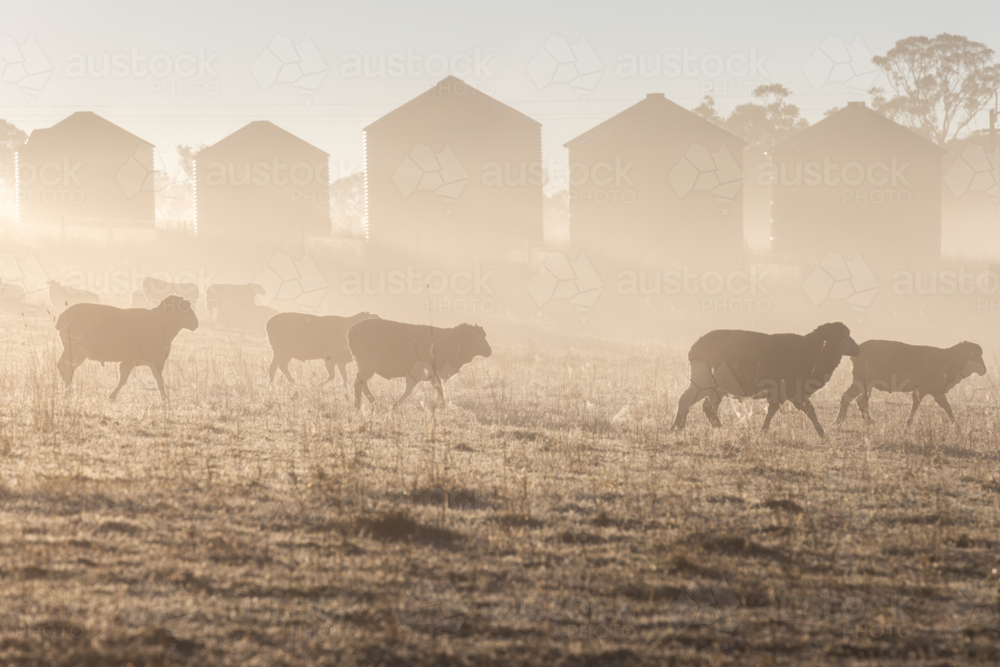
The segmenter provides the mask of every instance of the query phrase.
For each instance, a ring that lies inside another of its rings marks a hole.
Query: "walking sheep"
[[[405,392],[394,402],[398,405],[406,399],[421,380],[429,380],[437,391],[439,398],[444,400],[441,381],[449,378],[477,356],[489,357],[492,351],[482,327],[463,323],[453,328],[439,328],[423,325],[414,325],[379,319],[371,319],[354,325],[348,332],[349,347],[358,365],[355,383],[355,406],[360,408],[362,392],[372,403],[375,400],[366,383],[375,373],[387,379],[406,377]]]
[[[74,371],[87,359],[103,362],[120,362],[120,382],[109,397],[114,401],[135,366],[149,366],[156,381],[162,397],[167,399],[162,374],[173,341],[181,329],[197,330],[198,321],[188,300],[172,294],[151,310],[135,308],[124,309],[98,304],[75,304],[60,315],[55,323],[65,350],[56,365],[67,387],[71,387]]]
[[[927,346],[917,346],[894,341],[871,340],[860,344],[860,354],[853,359],[853,383],[843,394],[836,423],[844,422],[850,403],[856,400],[860,411],[865,419],[870,421],[869,397],[872,390],[911,393],[913,402],[907,425],[911,425],[922,398],[929,395],[943,408],[950,420],[954,422],[954,416],[945,394],[964,379],[974,374],[985,375],[986,371],[982,348],[975,343],[963,342],[946,349]]]
[[[352,361],[352,355],[348,347],[347,332],[353,325],[367,319],[377,319],[378,315],[362,312],[351,317],[329,316],[319,316],[297,313],[279,313],[268,320],[266,326],[267,336],[273,352],[273,359],[269,368],[269,376],[272,382],[279,367],[289,382],[294,382],[287,365],[291,359],[306,361],[323,359],[329,375],[321,386],[333,380],[338,369],[344,385],[345,391],[349,391],[346,376],[346,365]]]
[[[789,401],[808,416],[820,438],[825,434],[809,398],[827,383],[843,356],[855,356],[861,351],[844,324],[837,322],[822,325],[807,335],[789,334],[772,334],[735,330],[718,330],[707,333],[694,343],[688,355],[691,366],[691,385],[680,398],[674,429],[683,429],[689,409],[697,402],[704,401],[703,409],[713,427],[721,427],[717,411],[718,406],[726,395],[744,398],[765,398],[768,402],[768,411],[761,431],[766,432],[774,415],[785,401]]]

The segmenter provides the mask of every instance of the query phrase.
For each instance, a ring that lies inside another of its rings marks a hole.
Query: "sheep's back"
[[[350,353],[347,346],[347,324],[345,318],[334,316],[319,316],[296,313],[281,313],[271,318],[267,324],[268,338],[273,350],[280,355],[302,360],[327,359],[339,360],[343,359],[350,360]]]
[[[918,388],[931,389],[945,382],[946,350],[929,346],[917,346],[895,341],[871,340],[860,344],[861,354],[853,360],[853,372],[854,378],[867,384],[877,383],[877,389],[908,392]]]
[[[166,344],[155,312],[143,309],[120,309],[109,305],[91,304],[77,304],[67,309],[56,322],[64,344],[79,345],[84,351],[89,359],[116,362],[147,358],[165,353]]]

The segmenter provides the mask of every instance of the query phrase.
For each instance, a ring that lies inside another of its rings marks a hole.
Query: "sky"
[[[1000,50],[1000,4],[958,1],[939,3],[841,1],[836,3],[768,2],[454,2],[146,2],[104,1],[97,10],[79,2],[1,1],[0,54],[5,67],[0,88],[0,117],[27,131],[50,126],[76,110],[93,111],[156,145],[162,160],[172,164],[174,145],[212,144],[253,120],[269,120],[330,153],[332,175],[345,175],[361,169],[363,127],[452,74],[543,123],[543,156],[548,165],[566,163],[564,143],[655,91],[691,109],[711,92],[724,112],[749,100],[756,85],[780,82],[792,91],[791,99],[811,122],[821,119],[824,111],[852,100],[867,100],[866,88],[883,81],[869,59],[890,49],[897,40],[914,35],[958,34]],[[975,129],[989,126],[984,112]]]

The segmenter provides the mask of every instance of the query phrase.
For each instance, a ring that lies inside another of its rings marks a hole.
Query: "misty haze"
[[[341,3],[45,3],[3,0],[0,28],[0,665],[63,667],[342,665],[738,665],[1000,665],[1000,154],[1000,8],[982,3],[736,3]]]

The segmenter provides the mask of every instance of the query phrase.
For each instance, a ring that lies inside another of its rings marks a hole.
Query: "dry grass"
[[[494,338],[494,357],[474,362],[445,387],[452,405],[433,412],[429,387],[397,411],[384,400],[402,386],[372,382],[380,403],[358,415],[340,389],[314,387],[326,374],[321,364],[292,368],[301,383],[268,385],[266,342],[256,337],[211,330],[180,334],[167,371],[170,403],[162,404],[147,369],[137,371],[115,405],[104,398],[115,384],[116,369],[89,363],[79,371],[75,393],[64,394],[54,366],[60,348],[50,324],[0,315],[0,665],[475,665],[498,664],[618,665],[999,664],[997,617],[1000,501],[997,396],[989,378],[974,378],[952,402],[961,419],[952,427],[929,400],[911,431],[904,428],[908,397],[876,400],[877,426],[866,430],[857,415],[820,442],[804,416],[785,406],[768,437],[757,435],[764,406],[727,402],[724,430],[714,431],[694,412],[683,436],[667,431],[687,375],[682,350],[576,342],[570,347]],[[816,401],[822,422],[831,425],[846,378],[844,367]]]

